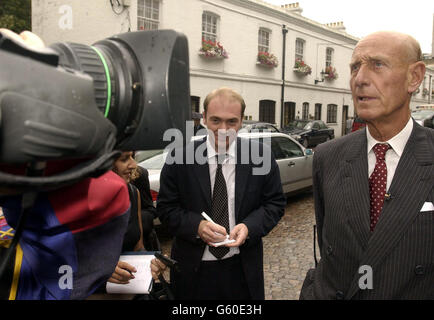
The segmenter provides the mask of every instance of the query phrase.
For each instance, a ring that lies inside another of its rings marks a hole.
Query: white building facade
[[[335,137],[341,136],[345,129],[345,119],[355,114],[349,86],[350,75],[349,66],[351,55],[358,39],[344,32],[342,23],[336,23],[325,26],[302,16],[297,3],[283,8],[257,0],[94,0],[32,0],[32,31],[40,35],[47,44],[62,41],[68,41],[89,44],[118,33],[147,29],[173,29],[185,34],[189,42],[190,70],[190,83],[193,111],[203,112],[203,102],[207,94],[214,89],[224,86],[233,88],[244,97],[247,105],[245,119],[267,121],[281,126],[296,118],[320,119],[335,130]],[[211,57],[212,52],[200,52],[203,40],[209,41],[205,46],[222,45],[228,57]],[[258,52],[264,52],[277,58],[277,66],[258,63]],[[310,67],[294,69],[297,57]],[[334,72],[324,73],[327,68],[334,68]]]
[[[430,104],[434,104],[434,64],[426,65],[426,71],[424,79],[418,89],[413,95],[410,107],[412,110],[416,110],[418,106]]]

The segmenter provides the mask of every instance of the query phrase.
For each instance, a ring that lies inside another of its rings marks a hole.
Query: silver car
[[[313,151],[305,148],[290,136],[282,133],[272,133],[260,132],[258,133],[239,133],[239,137],[248,139],[265,138],[263,142],[271,143],[271,149],[275,157],[279,167],[283,192],[287,194],[302,190],[311,188],[312,184],[312,169]],[[139,165],[147,169],[149,173],[149,177],[151,192],[154,202],[159,192],[160,183],[159,179],[161,170],[164,164],[167,154],[164,150],[154,151],[152,156],[140,162]],[[203,137],[197,136],[193,139],[200,139]]]

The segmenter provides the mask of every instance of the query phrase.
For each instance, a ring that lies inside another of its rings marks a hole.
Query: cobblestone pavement
[[[313,250],[313,226],[315,222],[313,198],[312,193],[305,193],[295,196],[289,197],[284,215],[278,224],[267,236],[263,238],[264,246],[264,266],[265,288],[265,296],[266,300],[298,300],[303,281],[308,269],[314,267]],[[159,235],[163,253],[170,256],[171,239],[163,233]],[[166,279],[170,279],[167,270],[164,275]]]
[[[263,238],[264,246],[264,266],[265,288],[265,298],[268,300],[291,300],[298,299],[303,282],[308,269],[314,267],[313,250],[313,225],[315,224],[314,211],[314,206],[312,193],[306,193],[288,198],[288,203],[286,207],[285,214],[277,225],[267,236]]]

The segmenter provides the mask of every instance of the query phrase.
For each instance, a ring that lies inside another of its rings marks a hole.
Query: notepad
[[[120,255],[119,261],[123,261],[128,263],[136,268],[137,272],[133,274],[135,278],[130,280],[128,284],[118,284],[107,282],[106,287],[107,293],[120,294],[148,294],[152,289],[153,282],[150,265],[152,259],[156,258],[153,253],[145,252],[125,252]]]
[[[216,247],[227,244],[235,242],[235,239],[230,240],[229,237],[229,235],[227,235],[225,240],[221,242],[213,243],[211,243],[212,245]]]

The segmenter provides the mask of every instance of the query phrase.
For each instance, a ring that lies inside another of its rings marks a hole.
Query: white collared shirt
[[[368,168],[368,177],[370,177],[375,167],[376,161],[376,157],[373,148],[377,143],[387,143],[392,147],[386,152],[385,159],[387,170],[387,181],[386,190],[389,190],[391,184],[397,167],[402,154],[413,129],[413,121],[411,117],[403,129],[399,133],[389,140],[385,142],[380,142],[374,139],[370,133],[368,126],[366,131],[367,135]]]
[[[228,197],[229,227],[231,231],[236,224],[235,217],[235,174],[236,152],[236,139],[230,145],[225,159],[222,164],[222,172],[226,182]],[[211,143],[209,136],[207,136],[207,153],[210,177],[211,191],[211,196],[214,188],[215,177],[217,169],[217,153],[214,147]],[[206,246],[202,259],[203,260],[208,261],[219,260],[209,252],[209,246]],[[229,251],[223,258],[224,259],[231,257],[236,254],[239,254],[239,247],[232,247]],[[205,212],[209,215],[210,215],[210,212]]]

